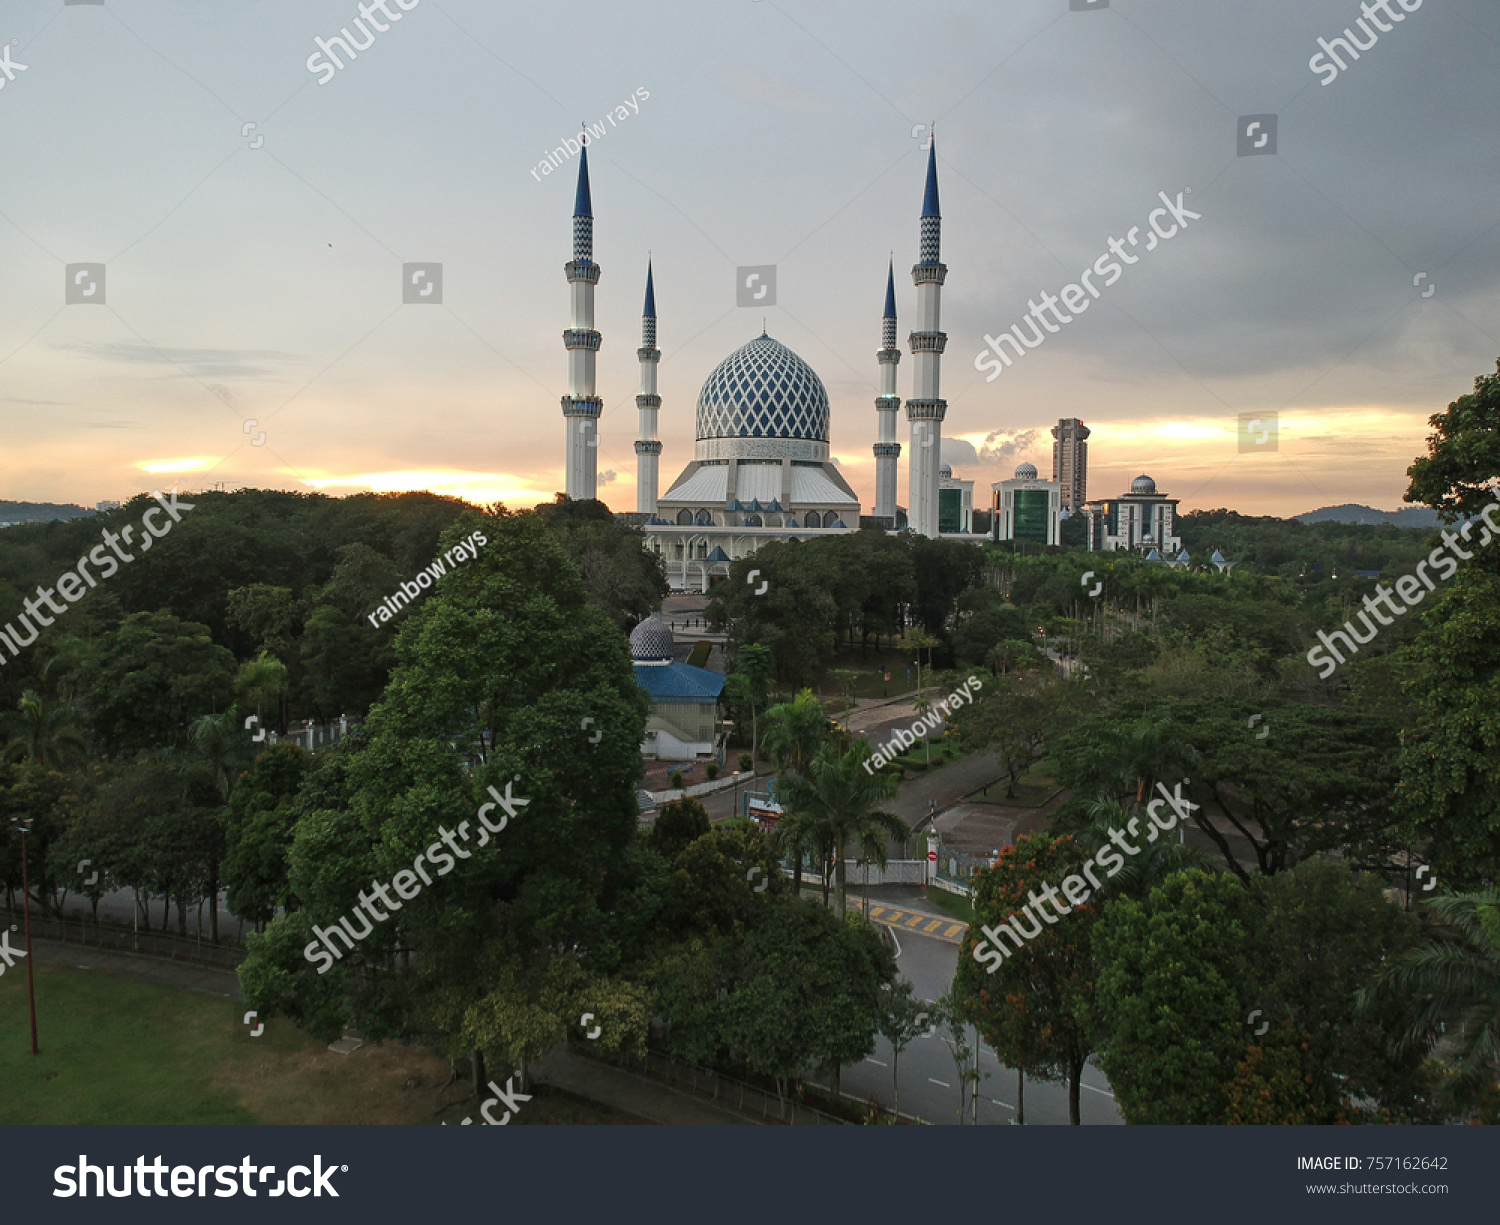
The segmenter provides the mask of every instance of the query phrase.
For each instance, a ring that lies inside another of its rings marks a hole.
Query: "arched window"
[[[690,510],[684,509],[679,511],[675,521],[679,525],[687,526],[693,524],[693,515]]]
[[[706,509],[702,509],[697,512],[695,521],[696,525],[703,526],[711,526],[713,521],[711,512]]]
[[[749,527],[760,527],[764,526],[763,521],[761,516],[757,514],[750,514],[743,520],[743,525]]]
[[[814,511],[809,511],[805,517],[805,526],[811,528],[816,528],[821,526],[821,521],[818,512]]]

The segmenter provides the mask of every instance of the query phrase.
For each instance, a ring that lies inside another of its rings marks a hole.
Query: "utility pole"
[[[21,839],[21,856],[23,880],[23,904],[30,1022],[31,1054],[39,1055],[35,1001],[33,964],[29,904],[29,881],[27,861],[27,836],[31,827],[31,819],[16,818],[15,823]]]

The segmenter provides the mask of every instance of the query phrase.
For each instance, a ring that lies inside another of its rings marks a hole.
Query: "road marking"
[[[951,1087],[947,1082],[943,1082],[934,1078],[927,1078],[930,1082],[945,1088]]]
[[[875,1064],[884,1068],[890,1066],[883,1062],[870,1057],[866,1057],[865,1061]]]
[[[898,920],[903,917],[903,912],[899,910],[894,910],[886,918],[886,922],[894,923]]]
[[[1015,1107],[996,1099],[988,1099],[994,1104],[1010,1110],[1015,1110]]]
[[[922,930],[929,933],[934,931],[942,925],[943,920],[933,920]]]
[[[946,938],[953,938],[959,935],[963,930],[963,924],[953,924],[944,934]]]
[[[869,912],[872,917],[877,917],[883,914],[885,908],[881,907],[872,907]]]
[[[924,916],[920,915],[916,915],[909,920],[903,925],[909,928],[914,928],[922,923]]]
[[[1080,1087],[1103,1095],[1114,1099],[1113,1093],[1105,1090],[1098,1089],[1085,1083],[1080,1082]]]

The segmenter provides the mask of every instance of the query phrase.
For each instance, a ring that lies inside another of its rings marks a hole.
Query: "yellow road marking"
[[[923,920],[924,916],[920,915],[916,915],[906,922],[905,925],[909,928],[913,928],[919,925]]]
[[[903,917],[903,911],[896,910],[887,916],[887,922],[894,923]]]
[[[869,912],[872,917],[878,917],[883,913],[884,907],[872,907]]]
[[[944,934],[946,938],[953,938],[959,935],[963,929],[963,925],[959,924],[955,924],[947,930]]]
[[[926,932],[932,932],[942,925],[942,920],[934,920],[923,929]]]

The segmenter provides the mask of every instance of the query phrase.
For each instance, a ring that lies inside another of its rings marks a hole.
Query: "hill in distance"
[[[62,519],[73,519],[95,515],[95,511],[78,505],[0,501],[0,524],[12,524],[33,521],[48,521]]]
[[[1406,507],[1393,511],[1384,511],[1358,504],[1343,504],[1338,506],[1326,507],[1295,516],[1296,520],[1305,524],[1328,522],[1352,524],[1378,525],[1387,523],[1398,528],[1415,529],[1427,529],[1437,526],[1439,522],[1436,512],[1429,507]]]

